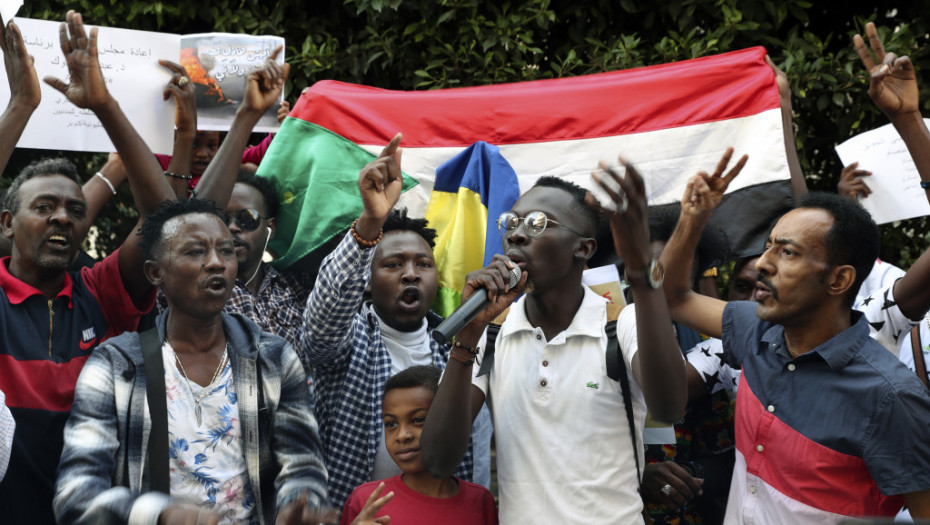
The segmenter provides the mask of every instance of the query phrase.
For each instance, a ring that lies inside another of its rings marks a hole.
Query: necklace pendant
[[[202,412],[199,403],[195,403],[195,416],[197,421],[198,427],[202,425]]]

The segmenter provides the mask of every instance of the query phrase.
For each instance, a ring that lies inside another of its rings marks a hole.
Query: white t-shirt
[[[411,332],[403,332],[390,327],[375,312],[380,328],[382,341],[385,345],[391,360],[391,376],[392,376],[414,365],[433,365],[426,318],[423,319],[420,328]],[[384,439],[381,439],[376,453],[374,465],[370,478],[371,481],[386,479],[401,474],[401,470],[393,460],[387,450]]]
[[[513,304],[496,340],[494,365],[490,374],[472,380],[485,394],[494,422],[500,496],[500,523],[505,525],[537,520],[547,523],[572,524],[606,523],[641,524],[642,501],[637,491],[638,481],[628,424],[619,383],[606,376],[606,300],[585,287],[584,299],[569,327],[548,342],[541,330],[530,325],[525,313],[525,296]],[[618,341],[625,361],[630,383],[640,466],[644,464],[642,438],[646,409],[642,392],[632,375],[632,358],[638,350],[634,307],[627,307],[620,314],[617,325]]]

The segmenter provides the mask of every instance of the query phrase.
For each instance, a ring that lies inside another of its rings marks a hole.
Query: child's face
[[[430,406],[434,397],[434,392],[424,387],[395,388],[386,393],[383,400],[383,419],[385,431],[385,440],[386,448],[392,458],[404,473],[410,474],[424,471],[419,441],[423,426]]]

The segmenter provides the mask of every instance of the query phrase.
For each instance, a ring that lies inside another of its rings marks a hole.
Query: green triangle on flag
[[[275,186],[280,202],[275,237],[269,241],[268,248],[279,256],[273,263],[278,269],[287,269],[349,227],[362,212],[363,206],[358,186],[359,171],[377,157],[351,141],[316,124],[288,116],[277,133],[259,167],[257,175],[269,179]],[[419,183],[404,172],[402,191],[406,191]]]

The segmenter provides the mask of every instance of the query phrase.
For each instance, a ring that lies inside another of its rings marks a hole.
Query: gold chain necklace
[[[192,387],[192,383],[187,374],[177,354],[172,345],[171,347],[179,367],[186,381],[189,390],[195,403],[195,416],[199,427],[202,423],[202,412],[200,403],[205,397],[211,393],[211,387],[225,368],[228,358],[228,342],[224,348],[222,358],[210,381],[207,386],[203,387],[203,391],[199,395],[195,394]]]

